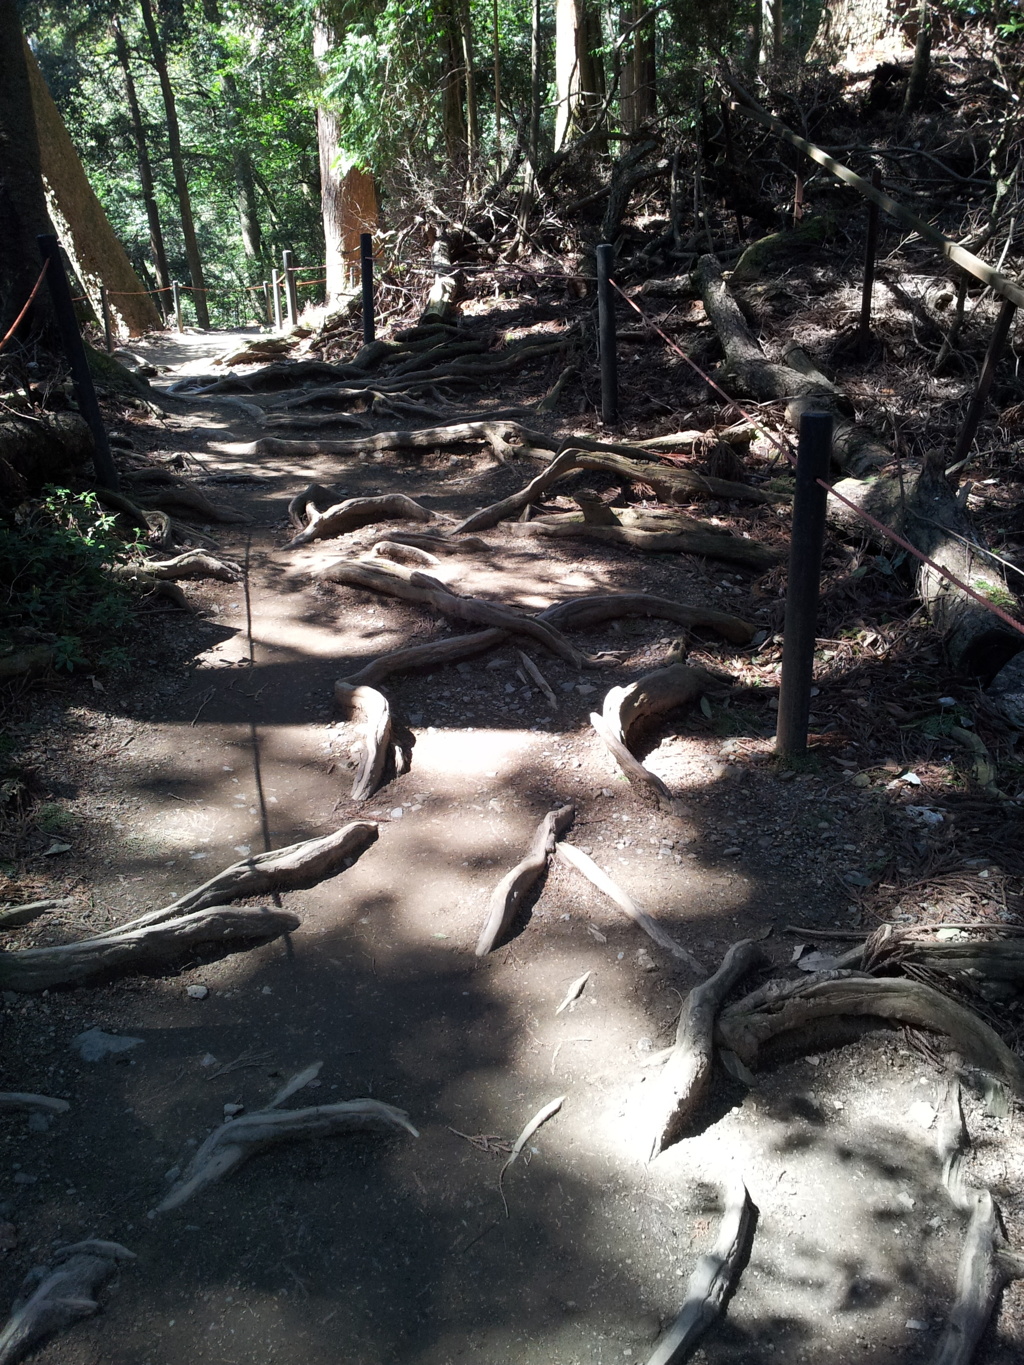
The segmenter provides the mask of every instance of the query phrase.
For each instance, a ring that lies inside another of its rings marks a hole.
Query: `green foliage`
[[[42,638],[54,641],[56,667],[70,671],[78,666],[111,667],[127,661],[134,600],[130,589],[107,572],[112,565],[127,563],[140,548],[138,544],[125,542],[116,532],[115,518],[102,510],[94,493],[73,494],[65,489],[49,488],[41,499],[0,517],[0,650],[8,650],[17,641]]]

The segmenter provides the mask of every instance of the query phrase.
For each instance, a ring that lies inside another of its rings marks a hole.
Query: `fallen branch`
[[[372,523],[394,520],[408,520],[428,522],[434,519],[434,513],[400,492],[372,497],[350,498],[322,512],[314,511],[306,528],[284,546],[286,550],[296,549],[315,540],[337,537]]]
[[[339,679],[334,686],[335,698],[347,717],[362,723],[365,727],[362,739],[363,750],[352,790],[352,799],[358,801],[366,800],[380,784],[392,746],[392,719],[389,701],[378,690],[369,686],[353,686]]]
[[[650,1153],[651,1160],[685,1134],[705,1100],[711,1083],[716,1020],[723,1001],[743,976],[766,963],[767,959],[759,941],[745,938],[728,949],[718,972],[690,990],[678,1020],[675,1042],[657,1080],[654,1101],[656,1115]]]
[[[750,1248],[756,1212],[743,1181],[737,1175],[727,1183],[725,1195],[725,1207],[712,1251],[701,1256],[688,1282],[686,1297],[680,1312],[658,1342],[645,1365],[681,1365],[711,1325],[720,1317],[726,1302],[737,1282]]]
[[[573,806],[567,805],[550,812],[539,826],[529,852],[498,884],[491,896],[485,921],[476,948],[476,956],[483,957],[489,954],[507,931],[523,899],[545,870],[550,856],[554,852],[558,836],[570,825],[575,813]]]
[[[100,1307],[95,1297],[99,1290],[116,1271],[120,1262],[136,1260],[134,1253],[117,1243],[98,1240],[89,1240],[59,1248],[51,1257],[48,1265],[31,1269],[22,1284],[8,1320],[0,1336],[0,1365],[14,1365],[39,1341],[97,1312]]]
[[[589,969],[570,984],[566,991],[564,998],[555,1011],[556,1015],[561,1014],[571,1004],[580,997],[592,973]]]
[[[223,561],[201,551],[192,550],[168,560],[154,560],[150,559],[112,567],[110,571],[121,577],[136,577],[161,581],[194,578],[206,578],[235,583],[241,576],[241,566],[231,561]]]
[[[716,1042],[736,1053],[742,1062],[751,1069],[756,1067],[760,1047],[772,1038],[796,1030],[810,1029],[822,1020],[838,1016],[875,1017],[947,1035],[968,1065],[1003,1083],[1017,1098],[1024,1098],[1024,1064],[979,1016],[922,982],[904,979],[881,979],[858,976],[845,979],[811,980],[793,983],[775,982],[723,1011],[716,1028]]]
[[[561,630],[582,628],[608,619],[642,616],[671,620],[689,628],[713,630],[732,643],[745,644],[750,642],[756,632],[755,626],[732,615],[703,607],[693,607],[664,598],[642,593],[617,593],[572,599],[552,606],[540,614],[540,619]]]
[[[126,972],[147,973],[177,965],[201,952],[214,948],[239,952],[256,944],[268,942],[299,927],[300,919],[290,912],[264,907],[232,907],[198,911],[137,928],[109,931],[103,935],[63,945],[0,954],[0,989],[29,992],[72,986]]]
[[[0,1092],[0,1111],[13,1110],[27,1110],[55,1115],[68,1112],[70,1105],[66,1100],[28,1093],[14,1092]]]
[[[644,911],[587,855],[573,845],[561,841],[556,844],[555,852],[562,862],[575,869],[607,896],[655,942],[677,960],[683,962],[692,971],[701,977],[707,975],[707,969],[700,961],[673,938],[650,916]]]
[[[372,823],[353,822],[327,835],[248,857],[233,864],[166,907],[148,913],[106,932],[111,935],[118,935],[193,911],[227,903],[240,898],[309,888],[349,867],[378,836],[378,826]]]
[[[523,650],[517,650],[518,654],[529,680],[538,688],[553,711],[558,711],[558,701],[555,694],[534,661]]]
[[[181,1179],[175,1183],[153,1213],[159,1214],[179,1207],[200,1190],[217,1181],[257,1152],[272,1145],[295,1140],[337,1136],[354,1131],[379,1130],[403,1130],[415,1137],[419,1136],[405,1112],[373,1099],[358,1099],[345,1102],[290,1111],[274,1110],[257,1111],[225,1122],[210,1135],[199,1149]]]

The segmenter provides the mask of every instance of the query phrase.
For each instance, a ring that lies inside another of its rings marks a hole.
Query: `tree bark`
[[[35,236],[53,231],[48,214],[40,171],[39,150],[24,45],[15,0],[0,0],[0,245],[0,335],[5,335],[28,299],[42,266]],[[40,291],[20,331],[22,340],[34,336],[50,346],[55,341],[54,321],[46,288]]]
[[[809,52],[810,57],[850,71],[868,70],[883,62],[895,60],[902,52],[905,44],[902,32],[902,16],[893,0],[836,0],[822,6],[820,22]]]
[[[594,51],[599,40],[596,17],[592,10],[590,0],[556,0],[555,66],[557,103],[555,123],[555,145],[556,151],[579,134],[593,127],[596,106],[600,103],[603,79]]]
[[[352,296],[358,265],[358,253],[360,234],[374,231],[378,223],[378,205],[373,175],[354,164],[342,170],[343,147],[340,120],[330,105],[321,103],[317,108],[317,130],[321,186],[321,204],[325,243],[326,279],[326,299],[329,307],[338,306]],[[328,16],[320,10],[315,21],[313,34],[314,58],[322,75],[325,71],[325,59],[334,44],[335,33]]]
[[[139,170],[140,184],[149,227],[151,252],[158,284],[161,290],[169,291],[171,283],[148,148],[127,46],[119,20],[115,17],[112,23],[116,56],[123,72]],[[170,295],[165,293],[158,296],[158,309],[165,315],[171,311]]]
[[[205,330],[209,328],[209,313],[206,296],[205,282],[195,229],[187,178],[184,166],[174,92],[170,81],[164,48],[155,21],[151,0],[140,0],[141,11],[161,89],[167,125],[168,147],[171,160],[186,255],[193,292],[194,303],[198,327]]]

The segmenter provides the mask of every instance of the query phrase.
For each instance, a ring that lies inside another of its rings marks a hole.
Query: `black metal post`
[[[297,289],[296,284],[293,252],[285,249],[282,253],[288,325],[292,327],[296,325],[298,320]]]
[[[830,414],[808,413],[801,416],[799,438],[784,627],[784,637],[776,744],[776,753],[784,758],[806,752],[817,621],[819,587],[825,525],[827,493],[818,481],[826,479],[830,466],[833,418]]]
[[[105,347],[108,354],[112,354],[114,348],[113,343],[111,321],[107,291],[105,286],[101,284],[100,289],[101,312],[104,331]]]
[[[181,299],[180,284],[175,280],[172,284],[172,293],[173,305],[176,323],[176,329],[180,334],[183,329],[182,322]]]
[[[41,258],[48,262],[47,279],[59,333],[70,368],[76,399],[81,415],[89,427],[94,441],[93,462],[98,483],[101,487],[116,491],[119,483],[77,320],[57,238],[53,233],[36,236]]]
[[[996,369],[1006,344],[1017,309],[1016,304],[1004,298],[996,321],[975,391],[968,409],[951,464],[955,466],[967,459],[976,435],[978,426],[990,393]]]
[[[861,309],[857,348],[861,358],[866,358],[871,342],[871,323],[872,301],[879,230],[879,220],[880,210],[878,204],[869,200],[868,211],[868,220]],[[881,189],[882,179],[880,170],[876,167],[872,170],[871,183],[875,189]]]
[[[373,250],[372,235],[364,232],[360,237],[363,344],[370,345],[375,339],[373,264]]]
[[[602,423],[607,426],[615,425],[618,420],[616,330],[614,300],[610,281],[614,262],[614,247],[610,244],[599,244],[596,249],[598,308],[598,329],[601,389]]]
[[[275,329],[279,333],[282,329],[281,286],[280,276],[278,271],[275,267],[271,272],[272,276],[272,288],[274,323]]]

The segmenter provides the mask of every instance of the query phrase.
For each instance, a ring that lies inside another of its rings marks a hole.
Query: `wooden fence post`
[[[363,345],[369,345],[375,340],[375,334],[373,264],[373,241],[371,233],[362,233],[360,239]]]
[[[616,425],[618,418],[617,366],[615,309],[611,283],[611,276],[614,260],[614,246],[606,243],[598,245],[596,251],[598,304],[598,329],[601,388],[602,422],[607,426]]]
[[[283,324],[281,302],[281,279],[278,271],[275,267],[272,271],[272,290],[274,321],[275,330],[279,332],[283,331]]]
[[[182,321],[180,285],[176,280],[172,284],[172,292],[173,306],[176,324],[176,329],[180,334],[183,330]]]
[[[265,279],[262,283],[262,288],[264,300],[265,315],[268,327],[273,325],[273,314],[270,293],[270,283]]]
[[[860,321],[857,345],[858,356],[866,360],[871,344],[871,323],[872,301],[879,231],[879,205],[873,201],[869,201],[868,210],[868,220]],[[881,171],[876,166],[871,173],[871,185],[877,190],[881,190]]]
[[[292,250],[284,250],[282,254],[284,281],[286,300],[287,319],[289,327],[294,327],[298,320],[298,309],[294,262],[294,256]]]
[[[108,355],[113,353],[114,346],[113,342],[111,320],[107,290],[105,285],[100,285],[100,292],[101,312],[104,332],[105,346]]]

